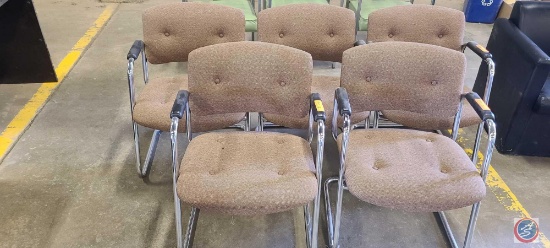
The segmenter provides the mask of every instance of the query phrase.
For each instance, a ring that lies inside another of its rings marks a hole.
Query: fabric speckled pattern
[[[174,101],[178,91],[187,89],[187,75],[180,77],[151,79],[149,82],[139,94],[136,99],[133,115],[134,120],[139,124],[146,127],[163,131],[170,131],[170,127],[171,123],[170,114]],[[245,113],[235,113],[233,114],[226,114],[206,116],[196,116],[192,114],[191,130],[194,132],[201,132],[222,129],[228,127],[241,121],[244,117]],[[178,127],[178,132],[185,132],[186,124],[185,115],[180,121]]]
[[[341,77],[341,84],[348,92],[352,109],[356,112],[379,110],[400,110],[429,115],[438,119],[455,115],[458,109],[459,102],[463,87],[466,60],[464,54],[457,51],[438,46],[426,44],[405,42],[381,42],[355,47],[344,52]]]
[[[423,43],[441,46],[455,50],[460,50],[463,40],[465,25],[465,20],[464,13],[454,9],[438,6],[418,4],[413,5],[397,6],[382,9],[372,12],[368,17],[368,26],[367,41],[372,42],[395,41],[402,41]]]
[[[311,54],[314,60],[340,62],[344,51],[352,47],[355,41],[355,19],[353,11],[333,5],[310,3],[308,4],[293,4],[275,7],[261,11],[258,15],[258,33],[260,41],[284,45],[300,49]]]
[[[436,119],[429,115],[416,113],[407,111],[393,110],[388,111],[381,111],[385,118],[393,122],[398,123],[405,126],[417,129],[426,130],[437,130],[452,129],[454,122],[454,116],[446,117],[448,118]],[[470,104],[465,99],[463,102],[464,105],[460,123],[460,127],[466,127],[478,124],[482,122],[478,115]],[[472,91],[465,86],[463,93],[471,92]]]
[[[181,164],[177,187],[178,196],[185,202],[202,210],[208,210],[231,214],[244,215],[266,214],[285,211],[304,205],[313,200],[318,190],[314,169],[313,154],[307,141],[297,136],[287,134],[268,132],[215,132],[200,135],[191,141]]]
[[[261,42],[234,42],[209,46],[197,49],[190,53],[188,68],[191,110],[194,116],[242,112],[257,112],[277,114],[292,117],[304,117],[310,109],[309,99],[311,90],[313,63],[310,54],[294,48],[280,45]]]
[[[146,51],[149,63],[156,64],[174,62],[183,62],[187,61],[189,53],[195,49],[209,45],[227,42],[243,41],[245,38],[245,20],[243,12],[238,9],[221,5],[197,2],[171,3],[152,7],[144,11],[142,19],[143,21],[143,34]]]
[[[361,200],[380,206],[414,212],[432,212],[448,210],[466,207],[482,200],[486,193],[486,187],[477,169],[459,145],[452,140],[442,135],[422,131],[393,129],[368,129],[366,130],[353,130],[350,134],[346,158],[346,169],[345,173],[346,183],[350,192]],[[341,134],[338,138],[339,147],[342,139]]]
[[[331,76],[313,76],[313,80],[311,88],[311,92],[320,94],[326,114],[326,119],[325,123],[327,128],[331,128],[334,98],[334,93],[340,84],[340,78]],[[265,118],[272,123],[289,128],[302,129],[307,129],[309,121],[309,114],[301,118],[295,118],[271,114],[264,114]],[[352,114],[352,123],[358,123],[365,120],[368,116],[369,112],[361,112]],[[338,121],[341,125],[342,120]]]

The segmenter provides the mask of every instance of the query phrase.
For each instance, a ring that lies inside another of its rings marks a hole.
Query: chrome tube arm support
[[[325,121],[321,119],[317,121],[317,143],[316,164],[316,171],[318,191],[315,199],[313,215],[311,241],[311,248],[318,248],[318,235],[320,212],[321,201],[322,181],[323,157],[324,153],[325,129]]]

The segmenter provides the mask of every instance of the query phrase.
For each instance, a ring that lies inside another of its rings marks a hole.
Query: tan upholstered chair
[[[137,173],[142,177],[146,176],[152,163],[157,143],[162,131],[170,131],[170,122],[166,117],[170,114],[171,101],[180,89],[187,89],[187,75],[180,75],[170,78],[156,78],[149,80],[148,69],[148,63],[155,64],[160,64],[172,62],[183,62],[187,61],[189,53],[199,47],[226,42],[243,41],[245,37],[244,24],[244,18],[242,12],[234,8],[204,3],[172,3],[149,8],[143,12],[143,31],[144,41],[136,40],[128,53],[128,78],[136,157]],[[194,131],[199,132],[224,128],[237,123],[243,118],[244,113],[234,113],[230,114],[196,118],[192,121],[195,125]],[[141,164],[138,124],[155,130],[143,166]],[[145,86],[137,97],[134,82],[134,62],[141,53],[142,58]],[[180,132],[185,132],[183,124]]]
[[[367,39],[368,42],[402,41],[430,44],[440,46],[459,51],[463,51],[467,46],[476,52],[486,62],[490,69],[490,73],[488,76],[488,86],[487,91],[490,91],[492,80],[494,73],[494,64],[491,58],[491,54],[487,52],[485,48],[473,42],[467,44],[463,44],[465,24],[464,12],[444,7],[428,5],[408,5],[406,6],[396,6],[378,10],[373,12],[369,16]],[[449,116],[435,120],[433,116],[423,115],[406,111],[382,111],[383,116],[391,121],[413,128],[427,130],[438,130],[451,129],[454,121],[454,116]],[[472,126],[470,125],[481,124],[481,120],[470,105],[466,102],[463,117],[461,123],[461,127]],[[489,102],[489,94],[485,92],[484,97],[484,101]],[[469,92],[472,90],[466,87],[463,92]]]
[[[258,29],[259,41],[284,45],[300,49],[311,54],[314,60],[341,62],[343,51],[353,47],[355,42],[355,31],[354,14],[351,10],[327,4],[306,3],[308,4],[291,4],[264,10],[258,14]],[[321,94],[322,99],[332,99],[334,90],[340,85],[340,77],[328,76],[313,76],[312,92],[317,92]],[[305,115],[301,118],[294,118],[265,113],[265,118],[272,123],[286,127],[302,129],[307,128],[309,118]],[[326,106],[329,120],[332,113],[332,103],[327,101]],[[364,113],[353,118],[358,122],[365,119],[369,113]]]
[[[331,247],[339,247],[340,230],[343,190],[346,185],[350,193],[363,201],[379,206],[413,212],[438,212],[453,246],[457,248],[455,240],[443,211],[460,208],[473,205],[464,243],[466,247],[470,244],[480,204],[486,193],[485,181],[496,134],[493,114],[476,93],[462,94],[466,62],[465,56],[460,52],[434,45],[404,42],[381,42],[353,48],[344,52],[341,81],[341,87],[335,93],[335,115],[341,115],[344,119],[343,132],[337,136],[340,158],[339,176],[325,181],[325,200],[330,243]],[[409,129],[362,129],[350,130],[350,115],[355,112],[365,111],[394,110],[409,111],[436,118],[455,115],[455,124],[453,128],[452,139],[436,133]],[[461,98],[467,99],[482,119],[488,131],[488,141],[480,173],[461,147],[455,142],[461,115]],[[329,188],[332,182],[338,182],[338,192],[334,222],[330,203]],[[333,135],[336,136],[337,130],[333,128]]]
[[[178,247],[189,247],[192,243],[199,210],[215,211],[233,215],[256,215],[287,211],[304,205],[308,247],[316,248],[320,202],[320,192],[324,142],[324,110],[319,95],[311,93],[312,63],[311,55],[297,49],[281,45],[258,42],[235,42],[204,47],[191,52],[189,60],[189,92],[181,91],[174,105],[172,115],[172,142],[174,177],[174,190]],[[293,117],[300,117],[310,113],[309,141],[295,135],[262,131],[261,125],[258,132],[213,132],[200,135],[192,140],[190,132],[195,126],[187,122],[187,132],[189,143],[180,167],[177,161],[177,131],[179,119],[186,113],[186,120],[238,112],[250,112],[269,113]],[[182,242],[182,234],[180,200],[192,206],[186,237]],[[313,121],[317,122],[317,154],[314,158],[310,145],[313,139]],[[309,210],[313,201],[313,215]]]

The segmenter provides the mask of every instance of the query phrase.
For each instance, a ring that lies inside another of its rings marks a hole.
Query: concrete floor
[[[126,54],[133,41],[141,38],[141,12],[148,7],[175,0],[149,0],[139,4],[120,4],[113,16],[8,155],[0,164],[0,247],[175,247],[175,235],[171,186],[170,152],[169,137],[163,134],[149,179],[144,181],[136,176],[126,77]],[[342,247],[448,247],[447,242],[432,213],[414,214],[380,208],[361,202],[347,192],[344,198]],[[301,213],[297,211],[255,217],[235,217],[203,212],[199,221],[194,247],[304,247]],[[550,232],[550,185],[546,182],[550,175],[550,158],[504,156],[496,153],[491,164],[533,217],[540,218],[540,230]],[[41,24],[54,64],[58,64],[75,43],[93,23],[107,4],[89,0],[72,1],[62,0],[36,0],[35,4]],[[513,218],[521,217],[519,213],[510,207],[510,203],[498,187],[492,187],[482,205],[472,247],[545,247],[541,244],[513,244]],[[0,85],[0,128],[4,128],[38,88],[38,84]],[[455,228],[458,239],[462,240],[470,210],[466,208],[448,212],[450,225]],[[474,40],[486,44],[492,25],[467,24],[465,40]],[[336,144],[327,138],[324,176],[333,176],[337,173]],[[151,77],[185,73],[185,63],[151,67]],[[467,52],[468,66],[467,85],[472,86],[480,61],[473,53]],[[315,74],[338,75],[339,69],[330,69],[329,63],[315,62]],[[473,138],[473,129],[466,128],[463,135],[466,145]],[[142,129],[143,141],[151,136],[151,130]],[[325,241],[325,225],[322,219],[321,244]],[[184,205],[183,216],[187,216],[190,207]],[[459,3],[450,1],[451,5],[460,7]]]

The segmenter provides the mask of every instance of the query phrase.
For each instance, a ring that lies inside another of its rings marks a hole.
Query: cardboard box
[[[510,16],[514,5],[516,1],[517,0],[504,0],[502,4],[498,15],[497,18],[504,18],[508,19]]]

